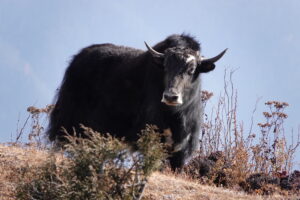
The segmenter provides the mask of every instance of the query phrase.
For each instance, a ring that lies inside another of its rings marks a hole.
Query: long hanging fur
[[[66,71],[60,88],[56,98],[55,107],[50,117],[50,123],[47,133],[51,141],[63,141],[65,134],[62,127],[72,134],[75,128],[76,133],[80,134],[80,124],[90,127],[99,132],[104,133],[108,132],[118,137],[125,137],[127,141],[134,141],[138,138],[137,134],[144,128],[146,124],[156,124],[161,130],[170,129],[172,134],[173,150],[170,161],[173,168],[181,168],[198,147],[198,141],[202,115],[200,77],[195,81],[186,97],[187,101],[182,105],[175,108],[167,106],[161,102],[162,94],[164,91],[165,72],[153,60],[153,58],[149,52],[122,46],[117,46],[113,44],[102,44],[98,45],[93,45],[83,49],[74,57]],[[165,52],[170,48],[187,49],[195,53],[200,51],[200,45],[192,36],[184,35],[172,35],[167,38],[153,47],[156,51]]]

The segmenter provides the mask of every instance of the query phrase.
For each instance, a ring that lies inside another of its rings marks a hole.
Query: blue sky
[[[18,117],[22,123],[27,115],[26,108],[31,105],[42,107],[52,102],[55,92],[61,81],[66,67],[74,54],[84,47],[92,44],[108,42],[138,48],[145,49],[144,40],[153,45],[173,33],[189,33],[197,38],[202,44],[202,53],[206,56],[213,56],[226,48],[230,49],[221,61],[217,63],[217,68],[212,72],[203,76],[203,88],[211,91],[218,95],[223,89],[223,81],[224,69],[238,69],[234,75],[234,84],[238,91],[238,101],[239,119],[243,121],[246,129],[250,124],[251,114],[257,98],[262,97],[255,115],[256,123],[261,119],[261,112],[265,109],[264,102],[270,100],[287,101],[291,106],[286,110],[289,117],[286,122],[286,130],[288,134],[292,128],[296,129],[300,123],[299,113],[300,109],[300,86],[299,82],[300,72],[300,28],[299,24],[300,14],[300,1],[294,0],[283,1],[279,0],[187,0],[143,1],[135,0],[121,1],[81,0],[53,0],[49,1],[31,0],[0,0],[0,110],[0,142],[10,141],[11,134],[15,134]]]

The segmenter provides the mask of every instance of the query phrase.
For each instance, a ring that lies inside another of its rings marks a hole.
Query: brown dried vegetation
[[[71,143],[66,147],[67,151],[53,153],[51,146],[43,141],[43,129],[42,119],[46,119],[53,106],[48,106],[44,108],[28,107],[29,116],[22,127],[18,129],[15,142],[0,146],[0,200],[21,199],[142,199],[200,199],[299,199],[300,179],[300,171],[293,171],[295,153],[300,143],[299,130],[295,140],[292,133],[291,145],[288,143],[284,126],[284,121],[288,116],[285,112],[285,108],[289,106],[287,102],[271,101],[266,102],[267,111],[262,113],[265,120],[257,124],[259,128],[253,132],[253,116],[249,132],[244,131],[243,123],[238,122],[237,115],[237,92],[234,88],[232,80],[233,72],[229,73],[229,81],[225,71],[224,82],[224,94],[220,96],[217,105],[213,107],[210,113],[204,115],[201,138],[200,137],[201,147],[197,155],[184,169],[184,173],[173,173],[166,169],[151,175],[153,171],[159,168],[161,159],[165,156],[164,150],[157,137],[152,137],[157,127],[149,126],[143,132],[145,137],[139,141],[141,154],[128,154],[128,146],[121,141],[108,135],[104,137],[88,128],[83,129],[91,135],[92,140],[86,140],[69,136]],[[207,109],[207,103],[213,97],[213,93],[203,90],[202,95],[203,107]],[[134,165],[124,167],[129,158]],[[28,135],[28,140],[21,143],[23,135]]]
[[[299,130],[295,141],[291,133],[291,144],[288,144],[284,127],[284,121],[288,116],[284,111],[289,104],[285,102],[273,101],[269,101],[265,103],[268,110],[262,113],[266,121],[258,123],[258,131],[253,132],[253,116],[250,129],[247,134],[244,130],[243,123],[238,123],[237,118],[237,91],[234,89],[232,79],[233,71],[229,75],[229,81],[225,71],[224,82],[224,94],[220,95],[217,107],[212,108],[211,114],[204,114],[204,122],[202,127],[201,148],[198,154],[185,169],[186,174],[202,183],[244,190],[251,193],[263,194],[268,195],[276,192],[284,194],[299,194],[300,184],[300,175],[296,175],[298,171],[292,171],[294,158],[295,153],[300,144],[300,133]],[[208,92],[204,92],[203,105],[205,106],[212,95],[207,95]],[[215,160],[211,160],[210,157],[217,152],[222,152],[222,156]],[[287,174],[284,176],[277,176],[280,174]],[[256,109],[256,105],[253,113],[253,115]],[[298,177],[293,179],[292,177]]]

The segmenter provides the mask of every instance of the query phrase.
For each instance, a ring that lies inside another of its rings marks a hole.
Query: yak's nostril
[[[173,95],[165,94],[164,97],[166,100],[172,102],[177,101],[179,96],[177,95]]]

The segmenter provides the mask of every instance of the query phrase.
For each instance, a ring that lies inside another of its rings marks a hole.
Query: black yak
[[[62,141],[65,134],[62,127],[72,134],[74,128],[80,133],[80,124],[90,127],[97,131],[104,133],[108,132],[117,137],[125,137],[127,141],[137,141],[140,130],[144,128],[146,124],[156,125],[161,130],[170,130],[172,141],[172,149],[170,153],[170,164],[173,169],[181,168],[188,160],[199,145],[199,135],[202,115],[200,73],[207,73],[215,68],[215,62],[221,58],[226,50],[212,58],[204,58],[200,53],[200,45],[192,36],[182,34],[169,36],[163,41],[151,48],[146,43],[147,51],[111,44],[105,44],[93,45],[83,49],[74,57],[66,71],[62,84],[58,93],[54,109],[51,114],[48,135],[51,141]]]

